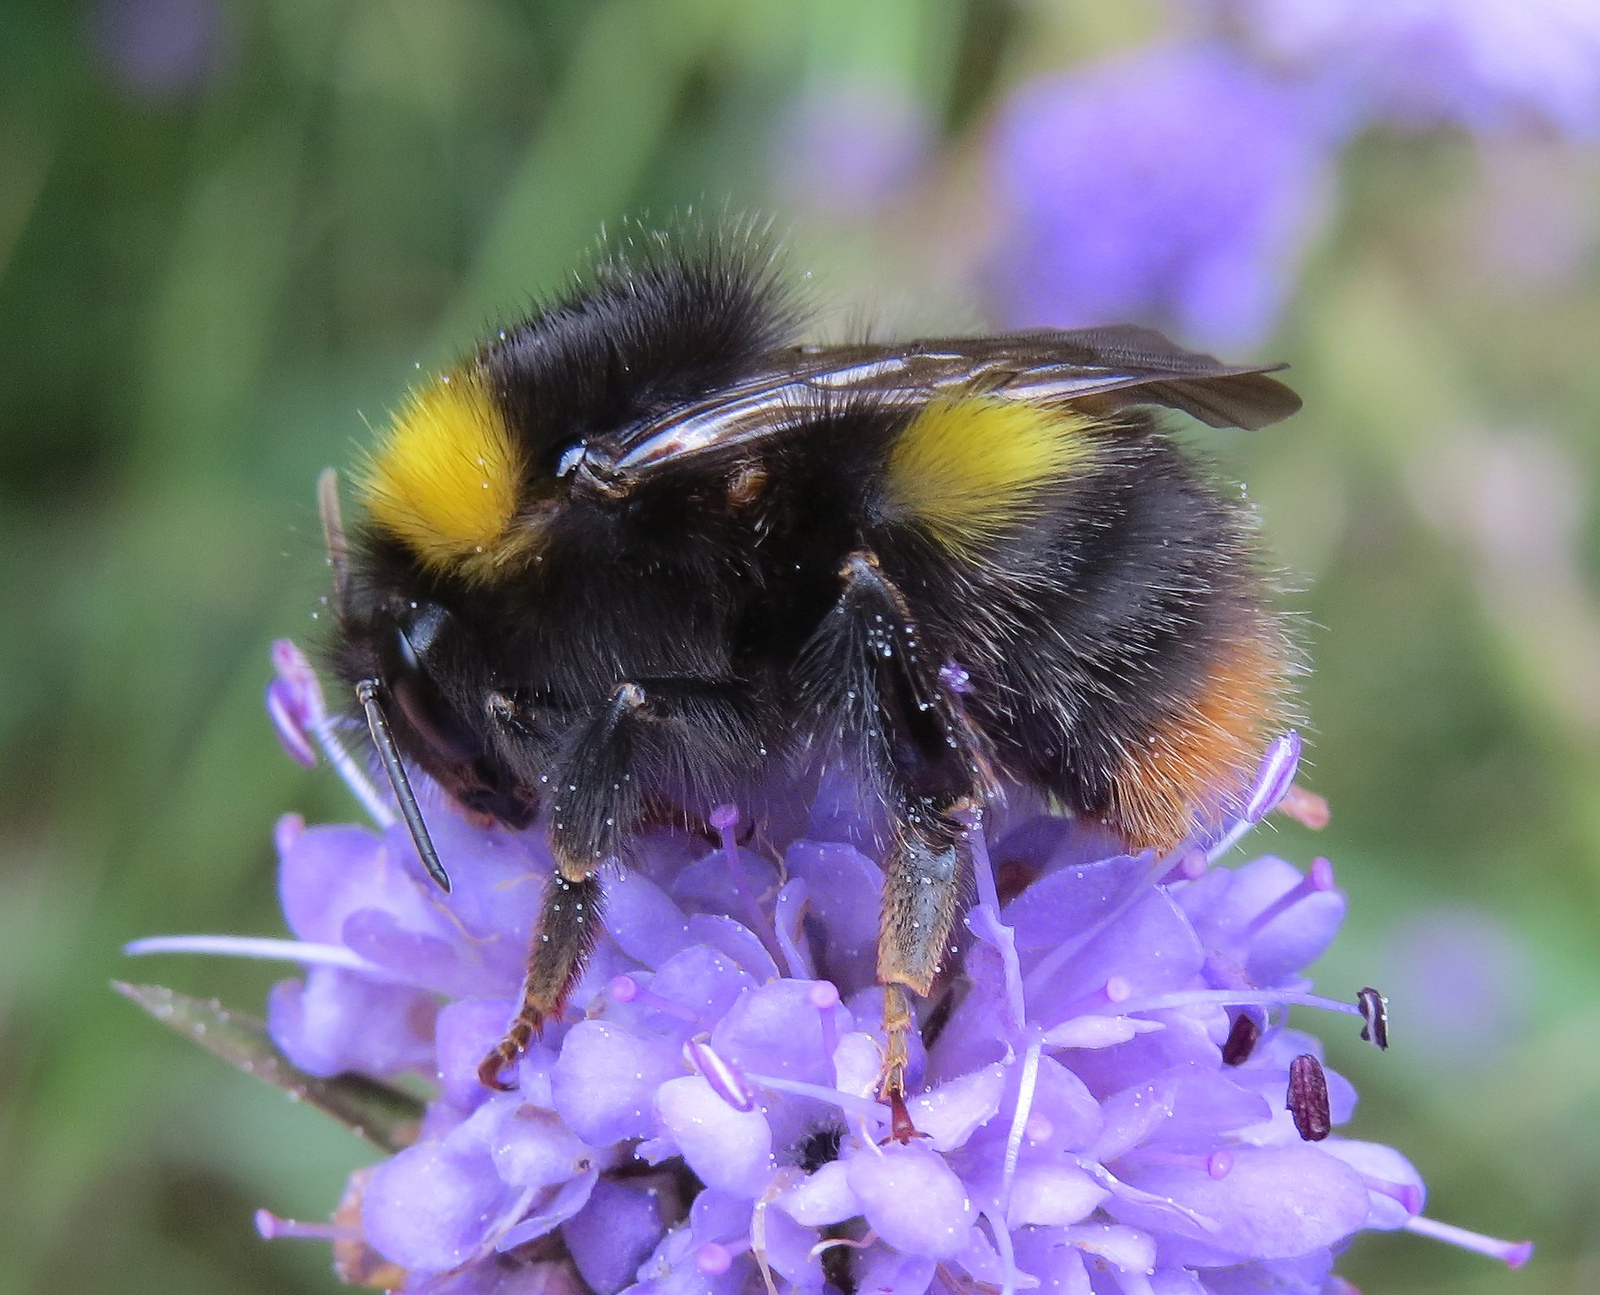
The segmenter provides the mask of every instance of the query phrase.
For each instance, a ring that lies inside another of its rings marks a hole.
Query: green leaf
[[[273,1044],[261,1019],[226,1009],[216,1000],[202,1000],[159,985],[143,985],[112,981],[112,987],[161,1022],[233,1066],[281,1089],[292,1101],[303,1102],[325,1112],[379,1149],[392,1154],[414,1141],[425,1108],[422,1100],[401,1090],[359,1074],[343,1074],[330,1079],[314,1077],[293,1066]]]

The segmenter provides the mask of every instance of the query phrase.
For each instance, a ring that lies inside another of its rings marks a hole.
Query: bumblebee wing
[[[796,433],[833,396],[915,409],[940,396],[985,395],[1044,404],[1091,403],[1097,411],[1152,404],[1181,410],[1212,426],[1259,429],[1297,412],[1301,400],[1288,388],[1268,375],[1284,365],[1227,366],[1209,355],[1184,350],[1156,331],[1132,325],[1079,330],[1048,330],[983,337],[930,339],[887,346],[798,347],[774,354],[766,366],[713,397],[674,410],[635,430],[622,447],[616,465],[630,474],[714,451],[734,452],[753,439]]]

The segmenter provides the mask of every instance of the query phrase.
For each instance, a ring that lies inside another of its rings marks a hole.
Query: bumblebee
[[[801,317],[759,239],[641,239],[599,263],[571,294],[494,336],[465,362],[413,391],[370,453],[358,481],[364,517],[347,542],[325,497],[338,615],[333,668],[354,689],[425,865],[448,888],[400,758],[421,769],[465,810],[519,830],[539,824],[555,857],[516,1015],[479,1074],[494,1087],[546,1021],[558,1018],[602,926],[602,871],[662,807],[701,822],[712,806],[831,759],[851,763],[888,823],[878,962],[888,1040],[881,1087],[902,1139],[913,1132],[903,1104],[911,994],[928,995],[950,939],[978,815],[1005,787],[1030,789],[1115,832],[1133,849],[1173,847],[1239,797],[1287,701],[1291,652],[1266,596],[1247,515],[1158,424],[1156,409],[1177,409],[1210,425],[1257,429],[1294,413],[1300,401],[1263,366],[1230,367],[1137,326],[832,346],[797,345]]]

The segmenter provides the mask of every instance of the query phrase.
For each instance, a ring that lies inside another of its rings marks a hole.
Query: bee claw
[[[479,1081],[488,1089],[504,1092],[515,1091],[518,1086],[514,1079],[509,1082],[503,1077],[506,1067],[514,1065],[523,1051],[509,1040],[503,1040],[480,1063],[477,1073]]]
[[[891,1130],[889,1136],[879,1145],[885,1145],[890,1142],[905,1145],[918,1138],[927,1138],[928,1135],[917,1130],[914,1125],[902,1094],[897,1091],[891,1091],[888,1095],[891,1112]]]

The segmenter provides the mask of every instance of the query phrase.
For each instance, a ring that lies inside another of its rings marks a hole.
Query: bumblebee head
[[[337,674],[353,687],[395,795],[427,870],[448,891],[449,882],[430,840],[401,759],[402,754],[429,775],[464,810],[518,829],[528,827],[537,813],[537,798],[497,752],[493,738],[491,665],[475,635],[446,605],[415,554],[383,536],[370,537],[359,581],[351,580],[348,545],[339,515],[336,479],[330,468],[318,485],[323,527],[334,578],[336,620],[340,631],[333,658]]]
[[[484,701],[497,695],[485,682],[489,665],[463,625],[438,602],[407,600],[398,610],[392,604],[376,612],[352,635],[365,638],[375,664],[376,695],[401,751],[420,767],[465,810],[519,829],[530,825],[536,811],[536,800],[496,752],[491,731],[492,720]]]

